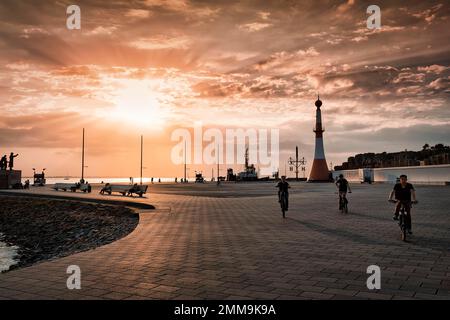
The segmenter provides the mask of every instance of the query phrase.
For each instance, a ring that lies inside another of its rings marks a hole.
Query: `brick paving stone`
[[[110,244],[88,251],[0,274],[0,299],[184,299],[450,299],[450,225],[448,188],[436,186],[416,186],[421,205],[413,208],[414,234],[407,243],[400,241],[398,228],[392,220],[392,207],[385,200],[391,185],[355,185],[350,199],[350,214],[342,215],[337,212],[333,184],[309,184],[292,182],[291,206],[286,219],[280,218],[278,204],[271,184],[226,184],[220,188],[236,189],[241,193],[263,193],[267,196],[250,197],[201,197],[186,193],[182,195],[163,191],[151,194],[146,198],[134,198],[133,201],[150,203],[156,206],[156,210],[141,212],[138,226],[130,235]],[[82,272],[82,289],[70,291],[66,288],[66,268],[73,263],[79,265]],[[381,266],[381,290],[371,291],[366,288],[367,267],[372,264]],[[74,197],[99,197],[97,192],[87,195],[69,194]]]
[[[323,293],[328,294],[344,296],[351,297],[355,296],[358,292],[357,291],[347,290],[341,289],[329,288],[325,290],[324,289]]]
[[[315,292],[303,292],[300,296],[308,298],[317,299],[329,299],[333,298],[334,295],[332,294],[326,294]]]

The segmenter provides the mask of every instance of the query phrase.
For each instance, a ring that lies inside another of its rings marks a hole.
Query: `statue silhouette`
[[[6,170],[7,168],[7,157],[5,154],[0,160],[0,170]]]
[[[9,158],[9,169],[12,170],[14,166],[14,158],[18,156],[18,154],[14,155],[13,151],[12,153],[11,151]]]

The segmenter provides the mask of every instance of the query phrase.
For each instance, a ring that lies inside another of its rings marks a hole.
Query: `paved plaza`
[[[407,243],[401,241],[398,227],[392,219],[392,205],[386,201],[392,185],[355,185],[351,194],[348,214],[338,213],[335,189],[332,184],[310,184],[293,182],[287,219],[282,219],[273,183],[226,184],[218,187],[213,184],[203,185],[152,185],[147,198],[132,200],[154,204],[155,210],[136,209],[140,214],[139,226],[125,238],[96,249],[5,273],[0,275],[0,299],[450,299],[450,186],[416,186],[419,204],[413,208],[413,235]],[[381,290],[369,290],[366,285],[367,276],[366,269],[370,264],[381,267]],[[66,286],[68,265],[78,265],[81,269],[81,290],[68,290]],[[33,189],[28,191],[85,198],[121,199],[117,196],[99,196],[96,188],[92,194],[76,194]]]

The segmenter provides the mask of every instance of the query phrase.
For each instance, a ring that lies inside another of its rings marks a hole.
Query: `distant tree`
[[[428,150],[430,147],[428,143],[426,143],[423,147],[422,146],[423,150]]]

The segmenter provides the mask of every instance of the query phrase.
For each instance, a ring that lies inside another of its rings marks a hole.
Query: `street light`
[[[299,158],[298,151],[298,146],[296,146],[296,155],[294,160],[292,157],[289,157],[288,164],[293,167],[295,168],[296,180],[297,182],[298,180],[299,167],[303,166],[302,167],[301,169],[304,173],[305,169],[304,166],[306,163],[306,161],[304,157],[303,156],[300,160]]]

